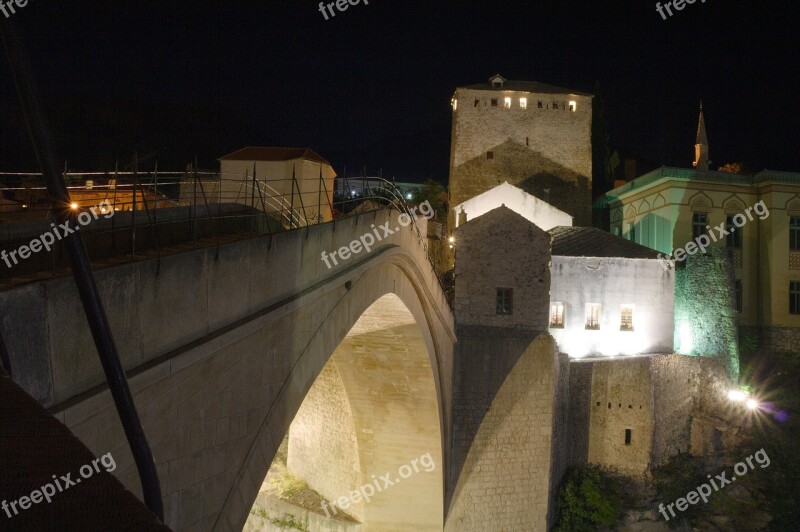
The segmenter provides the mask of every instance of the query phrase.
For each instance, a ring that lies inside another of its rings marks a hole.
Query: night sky
[[[449,162],[450,99],[456,86],[483,82],[497,72],[510,79],[534,80],[591,92],[599,82],[612,144],[653,163],[690,167],[699,102],[704,102],[713,166],[741,160],[754,168],[800,171],[800,105],[798,77],[798,12],[795,3],[698,1],[662,21],[653,1],[519,2],[476,2],[376,0],[356,5],[326,21],[314,1],[240,3],[236,2],[76,2],[34,0],[12,17],[27,45],[59,149],[72,170],[106,170],[119,158],[123,167],[137,150],[146,169],[157,159],[161,169],[181,170],[196,155],[205,168],[215,168],[216,158],[245,145],[310,146],[332,161],[339,174],[378,174],[412,182],[432,178],[446,182]],[[0,171],[36,170],[6,61],[0,64]]]

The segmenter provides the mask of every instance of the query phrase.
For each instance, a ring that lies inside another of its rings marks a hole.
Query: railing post
[[[192,228],[193,240],[196,241],[197,239],[197,190],[198,183],[197,162],[196,158],[193,167],[193,204],[191,208],[192,212]]]
[[[134,259],[135,257],[136,223],[136,213],[137,205],[136,192],[138,177],[138,152],[135,155],[134,167],[133,188],[132,211],[132,227],[131,250],[131,258]]]

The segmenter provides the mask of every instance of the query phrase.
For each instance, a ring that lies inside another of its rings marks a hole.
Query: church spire
[[[701,101],[700,106],[700,110],[695,149],[695,159],[692,165],[698,170],[709,170],[709,145],[707,136],[702,103]]]

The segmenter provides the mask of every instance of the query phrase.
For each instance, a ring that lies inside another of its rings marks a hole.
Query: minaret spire
[[[695,159],[692,165],[698,170],[709,170],[709,145],[704,118],[702,101],[701,100],[697,133],[695,147]]]

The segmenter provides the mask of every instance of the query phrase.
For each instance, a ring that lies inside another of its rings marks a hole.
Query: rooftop
[[[661,166],[662,167],[641,176],[627,183],[608,192],[599,198],[596,203],[601,204],[634,190],[665,180],[672,180],[695,181],[730,185],[753,186],[761,183],[772,182],[800,185],[800,173],[769,170],[766,169],[754,174],[737,174],[726,172],[696,170],[692,169]]]
[[[258,147],[249,146],[238,150],[219,158],[220,161],[226,160],[241,161],[286,161],[298,159],[304,159],[324,164],[330,165],[331,163],[310,148]]]
[[[556,256],[587,257],[618,258],[645,259],[658,259],[659,255],[657,251],[613,235],[600,229],[583,227],[559,226],[548,231],[553,237],[551,255]]]
[[[584,92],[539,82],[533,81],[523,81],[507,80],[498,74],[485,83],[475,84],[460,88],[479,90],[514,91],[519,91],[548,94],[557,94],[587,96],[594,96],[590,93]]]

